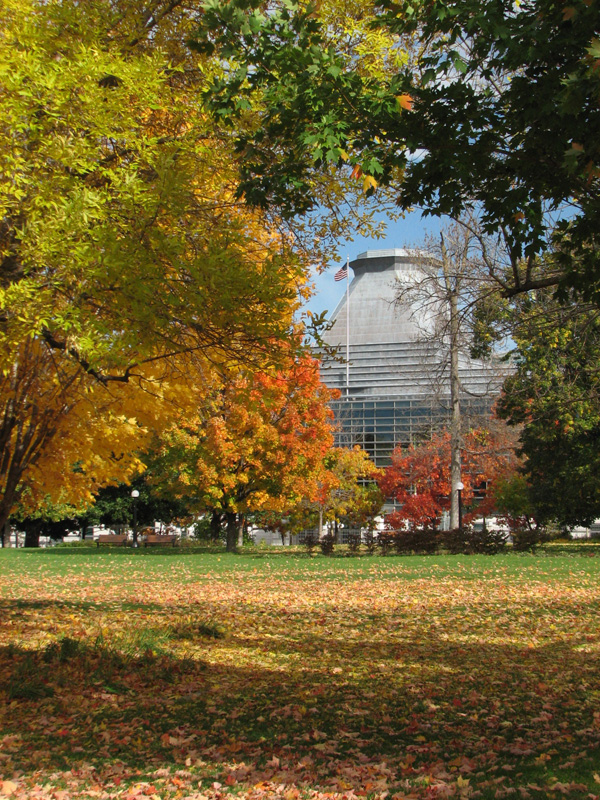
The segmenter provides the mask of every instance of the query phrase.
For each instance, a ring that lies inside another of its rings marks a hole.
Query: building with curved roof
[[[395,303],[400,288],[414,287],[426,274],[423,260],[415,253],[401,249],[366,251],[349,264],[355,275],[331,317],[329,330],[322,337],[327,346],[336,349],[337,357],[323,356],[322,379],[330,387],[339,389],[342,397],[332,404],[339,425],[338,444],[346,446],[361,445],[380,467],[387,464],[394,446],[413,442],[449,415],[449,349],[446,341],[434,335],[436,324],[445,311],[441,306],[411,302]],[[461,404],[466,414],[488,415],[494,397],[498,394],[503,376],[498,363],[485,363],[460,354],[459,370],[462,393]]]

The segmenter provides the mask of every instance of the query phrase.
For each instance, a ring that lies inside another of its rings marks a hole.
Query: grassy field
[[[282,553],[231,555],[57,548],[45,551],[0,551],[0,797],[68,798],[282,798],[497,798],[596,797],[600,795],[600,558],[594,548],[552,549],[537,555],[324,558]]]

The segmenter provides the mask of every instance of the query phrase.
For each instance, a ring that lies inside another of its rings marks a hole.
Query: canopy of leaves
[[[172,352],[211,347],[231,357],[246,351],[287,330],[301,272],[290,256],[262,218],[233,203],[234,178],[227,146],[191,102],[192,97],[160,51],[123,52],[119,42],[106,41],[107,31],[82,4],[15,1],[4,10],[2,46],[2,173],[14,177],[2,183],[2,335],[8,345],[33,334],[79,361],[88,371],[111,373]],[[201,78],[202,66],[196,63],[197,78]]]
[[[85,525],[103,525],[109,527],[114,524],[132,524],[134,500],[131,495],[133,488],[139,492],[139,496],[135,501],[137,522],[139,526],[153,525],[155,522],[170,523],[175,520],[191,523],[191,516],[188,512],[187,505],[177,498],[159,497],[149,479],[149,474],[145,472],[127,484],[121,484],[100,489],[94,500],[94,504],[78,515],[78,519]]]
[[[212,2],[195,41],[200,50],[219,47],[223,57],[240,59],[242,65],[214,83],[212,104],[218,116],[231,115],[253,103],[264,104],[261,128],[254,137],[239,137],[239,146],[245,157],[241,167],[247,198],[259,205],[277,205],[289,212],[306,210],[314,199],[309,188],[311,172],[332,165],[348,168],[369,193],[378,185],[394,186],[401,208],[419,205],[428,213],[457,215],[469,204],[480,208],[486,232],[503,230],[515,261],[546,249],[550,237],[548,211],[554,212],[555,237],[561,256],[561,269],[571,284],[595,296],[599,275],[597,255],[600,214],[598,187],[600,160],[600,45],[596,4],[581,0],[566,5],[547,0],[490,3],[486,0],[384,1],[373,8],[372,28],[391,34],[390,53],[405,45],[411,54],[405,65],[375,73],[357,71],[354,53],[332,41],[318,11],[286,3],[264,14],[258,2]],[[521,292],[531,286],[527,284],[513,287]],[[411,47],[416,36],[421,50]]]
[[[517,346],[515,374],[506,381],[498,412],[511,423],[523,426],[520,436],[525,474],[532,488],[531,497],[538,516],[543,520],[554,520],[567,525],[587,525],[600,515],[600,391],[600,320],[597,310],[578,303],[558,305],[548,294],[539,293],[519,304],[520,322],[514,335]]]
[[[262,510],[285,511],[303,497],[315,497],[324,468],[324,458],[333,443],[332,413],[327,404],[335,393],[320,383],[318,362],[309,356],[289,360],[287,368],[273,375],[266,372],[254,374],[242,372],[221,385],[216,385],[196,415],[182,416],[163,436],[159,455],[151,464],[152,481],[165,493],[186,499],[196,511],[212,510],[236,514]]]
[[[292,528],[299,530],[316,526],[320,517],[322,522],[332,522],[344,520],[352,526],[358,528],[371,524],[380,511],[383,504],[383,497],[375,481],[381,472],[371,460],[367,452],[357,446],[353,448],[334,447],[328,451],[323,462],[323,468],[315,492],[302,498],[301,502],[291,509],[290,523]]]
[[[0,9],[0,438],[0,525],[28,486],[29,504],[50,492],[54,500],[77,502],[108,481],[127,480],[141,465],[133,453],[147,443],[150,429],[160,430],[192,400],[191,385],[202,383],[212,370],[242,361],[249,369],[272,359],[275,341],[290,341],[293,315],[304,291],[305,269],[274,222],[234,200],[236,175],[228,142],[200,110],[199,95],[212,71],[207,60],[183,51],[181,40],[187,27],[173,30],[177,3],[171,3],[172,19],[158,2],[146,13],[126,2],[7,0]]]

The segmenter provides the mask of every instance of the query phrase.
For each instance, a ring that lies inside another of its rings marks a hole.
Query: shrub
[[[397,554],[406,554],[412,552],[413,549],[412,542],[414,535],[412,531],[400,530],[393,531],[393,538],[392,540],[393,546]]]
[[[467,534],[465,528],[458,528],[440,532],[440,539],[442,547],[451,554],[459,554],[467,552],[468,548]]]
[[[355,554],[359,552],[361,544],[361,531],[352,531],[348,536],[348,548],[351,553]]]
[[[321,552],[325,555],[330,555],[333,553],[335,546],[335,537],[333,533],[325,533],[320,540],[319,545],[320,543]]]
[[[377,542],[374,530],[370,528],[364,533],[364,542],[365,548],[368,554],[372,556],[374,554]]]
[[[211,524],[211,521],[209,517],[205,516],[194,523],[193,529],[194,531],[193,536],[197,541],[206,542],[214,542],[214,530]]]
[[[380,531],[377,542],[382,555],[384,556],[388,555],[394,543],[394,535],[395,535],[393,531],[388,530],[386,531]]]
[[[513,550],[520,552],[534,552],[536,548],[548,538],[546,529],[537,525],[533,526],[529,524],[527,519],[510,519],[510,528],[512,539],[512,544]]]
[[[452,554],[496,554],[506,546],[507,541],[506,532],[499,530],[491,530],[484,526],[478,530],[468,527],[441,532],[440,541],[445,550]]]
[[[396,530],[393,534],[393,544],[395,549],[398,554],[419,553],[430,553],[435,552],[438,547],[439,541],[439,535],[437,531],[430,529],[418,530],[410,529],[408,530]]]
[[[423,553],[427,554],[436,552],[439,546],[440,541],[439,532],[433,529],[426,529],[413,532],[413,551],[419,553]]]
[[[506,545],[507,541],[506,532],[499,530],[490,530],[484,525],[481,530],[467,529],[467,541],[470,548],[469,552],[479,554],[487,554],[491,555],[500,552]]]
[[[312,554],[318,543],[318,537],[317,533],[314,529],[310,529],[305,531],[303,536],[302,541],[309,555],[313,555]]]

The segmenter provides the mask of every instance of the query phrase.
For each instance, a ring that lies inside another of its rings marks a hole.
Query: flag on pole
[[[334,276],[334,281],[338,281],[349,278],[348,277],[348,265],[346,264],[336,272]]]

